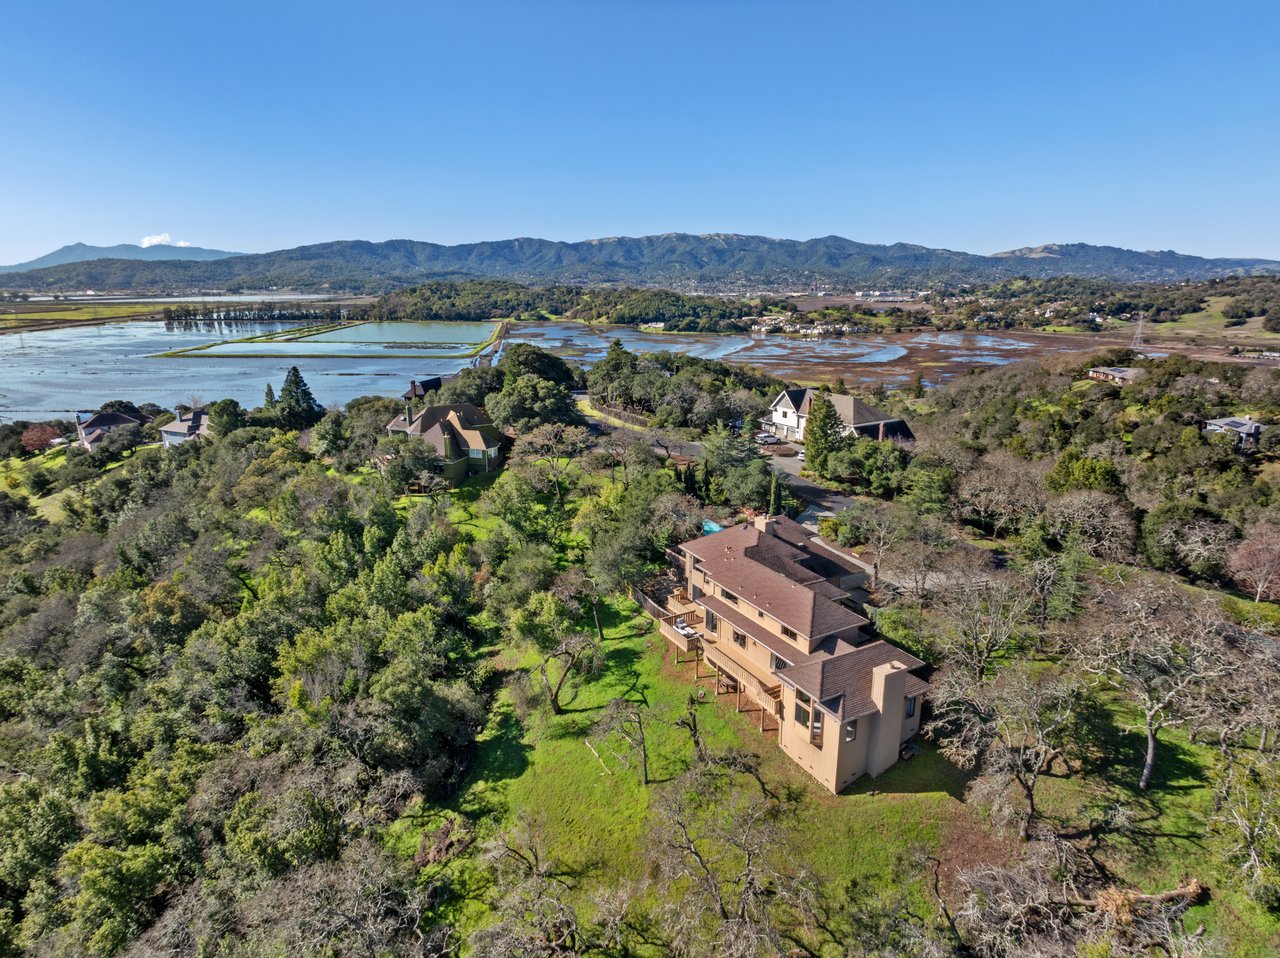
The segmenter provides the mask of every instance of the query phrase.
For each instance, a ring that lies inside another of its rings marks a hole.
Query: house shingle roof
[[[913,670],[923,667],[925,663],[914,656],[881,640],[841,650],[837,654],[817,656],[777,673],[782,680],[804,692],[842,720],[872,713],[877,710],[872,698],[872,678],[875,667],[896,661]],[[909,697],[925,694],[930,690],[929,684],[914,674],[907,674],[904,694]]]
[[[836,601],[844,592],[823,582],[824,576],[807,566],[813,558],[809,552],[775,536],[762,532],[753,525],[743,524],[683,544],[681,548],[695,556],[708,576],[727,590],[806,637],[819,637],[866,624],[867,620]]]
[[[440,390],[442,383],[442,378],[438,377],[427,377],[421,380],[411,379],[409,388],[401,395],[406,400],[423,398],[429,392]]]
[[[1230,430],[1246,435],[1255,435],[1261,433],[1263,429],[1262,424],[1247,417],[1225,417],[1225,418],[1206,420],[1206,426],[1215,427],[1221,430]]]
[[[460,441],[462,448],[480,448],[501,442],[501,434],[482,410],[470,403],[458,403],[427,407],[411,419],[402,414],[393,419],[388,425],[389,430],[425,437],[438,426],[447,426]]]
[[[899,417],[895,417],[853,396],[828,392],[828,396],[837,414],[847,427],[857,435],[877,439],[894,439],[906,441],[914,440],[914,436],[906,422]],[[784,390],[774,402],[774,408],[785,400],[801,415],[808,417],[813,399],[819,390],[808,388]]]
[[[885,422],[893,417],[855,397],[836,393],[829,393],[828,397],[840,418],[849,426],[855,426],[863,424]],[[806,413],[816,391],[810,390],[810,394],[806,399]]]
[[[86,433],[92,430],[103,429],[111,429],[127,425],[142,425],[150,421],[150,417],[146,416],[137,417],[117,412],[102,413],[98,412],[79,423]]]
[[[208,431],[208,421],[206,412],[202,410],[196,410],[185,414],[179,412],[173,421],[160,427],[160,432],[172,435],[179,435],[189,437],[193,435],[205,435]]]

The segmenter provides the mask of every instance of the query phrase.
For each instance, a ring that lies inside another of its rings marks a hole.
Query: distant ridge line
[[[529,237],[453,245],[401,239],[375,242],[351,239],[256,254],[236,254],[185,247],[131,247],[145,255],[98,257],[0,273],[0,289],[40,291],[83,290],[138,292],[198,289],[237,291],[272,288],[377,293],[429,279],[456,277],[503,279],[526,284],[627,285],[695,291],[735,292],[805,288],[938,288],[1018,278],[1076,277],[1163,283],[1280,273],[1280,261],[1245,258],[1206,258],[1169,251],[1137,251],[1079,243],[1038,245],[987,255],[901,243],[865,244],[834,235],[806,240],[779,239],[733,233],[665,234],[636,237],[606,237],[566,243]]]

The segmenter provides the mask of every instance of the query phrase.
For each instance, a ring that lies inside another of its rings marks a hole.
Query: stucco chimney
[[[753,517],[753,524],[760,532],[775,536],[774,528],[776,524],[776,518],[761,514]]]
[[[896,762],[901,744],[902,726],[905,716],[905,685],[908,669],[906,665],[896,660],[874,667],[872,675],[871,697],[877,711],[872,717],[872,737],[868,747],[867,771],[874,778]]]

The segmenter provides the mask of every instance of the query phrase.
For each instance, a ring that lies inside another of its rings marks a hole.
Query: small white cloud
[[[144,248],[156,245],[173,245],[171,235],[167,232],[159,234],[146,236],[141,239],[140,244]]]
[[[174,246],[179,247],[189,247],[193,245],[190,242],[186,241],[178,241],[173,243]]]

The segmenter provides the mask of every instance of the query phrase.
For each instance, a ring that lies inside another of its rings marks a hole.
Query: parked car
[[[798,453],[798,460],[804,463],[805,459],[805,452],[802,448]]]
[[[756,441],[762,445],[772,445],[780,443],[782,441],[777,437],[767,433],[761,433],[756,436]]]

